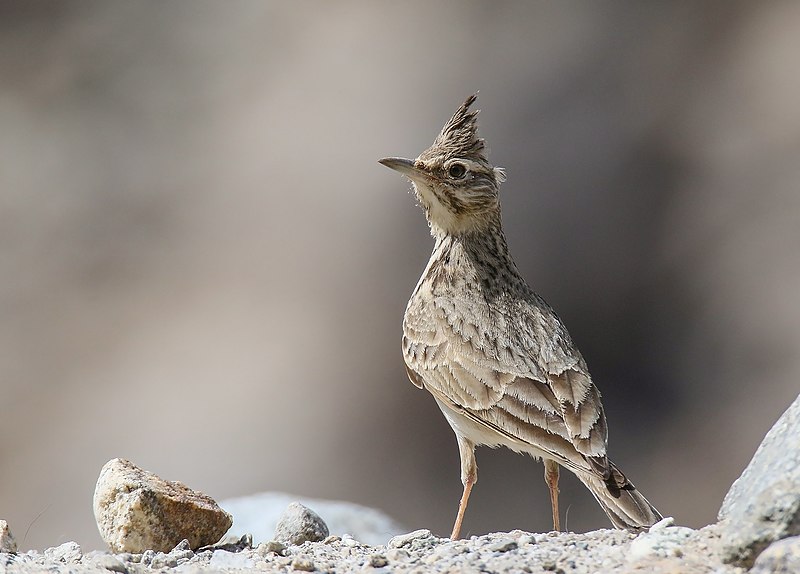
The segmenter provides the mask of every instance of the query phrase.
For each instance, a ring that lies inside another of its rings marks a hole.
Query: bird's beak
[[[412,179],[419,179],[424,173],[415,166],[415,161],[409,159],[393,157],[379,159],[379,163],[404,175]]]

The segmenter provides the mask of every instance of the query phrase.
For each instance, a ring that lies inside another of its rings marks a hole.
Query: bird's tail
[[[608,461],[610,473],[607,479],[597,475],[579,474],[578,477],[592,493],[616,528],[630,530],[636,532],[644,530],[662,519],[662,515],[635,487],[614,464]]]

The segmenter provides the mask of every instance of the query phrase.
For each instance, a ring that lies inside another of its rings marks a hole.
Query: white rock
[[[387,548],[400,548],[411,543],[414,540],[424,538],[431,538],[432,536],[430,530],[424,529],[420,529],[415,531],[395,536],[388,541]]]
[[[662,530],[666,528],[674,525],[674,518],[669,516],[663,518],[659,521],[652,525],[649,529],[649,533],[655,533]]]
[[[69,542],[66,542],[57,547],[52,547],[45,550],[44,555],[51,560],[68,563],[76,563],[80,561],[82,557],[82,552],[80,547],[74,540]]]
[[[653,532],[642,533],[634,539],[630,546],[628,556],[629,560],[637,560],[656,557],[662,558],[677,557],[681,556],[690,538],[695,535],[696,531],[688,527],[676,526],[662,527]]]
[[[255,564],[254,560],[249,558],[247,554],[230,552],[223,550],[215,550],[211,558],[209,565],[215,568],[248,569],[252,569]]]

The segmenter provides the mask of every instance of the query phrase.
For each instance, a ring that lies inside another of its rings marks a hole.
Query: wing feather
[[[609,468],[606,456],[607,429],[599,392],[592,382],[583,360],[557,316],[544,302],[527,302],[512,318],[503,313],[493,313],[491,306],[460,302],[444,296],[410,301],[404,321],[404,356],[412,382],[423,385],[443,403],[472,420],[521,445],[529,445],[576,470],[605,476]]]

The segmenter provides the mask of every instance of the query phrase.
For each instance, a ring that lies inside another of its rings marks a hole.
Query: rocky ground
[[[252,571],[268,572],[403,573],[595,573],[768,574],[800,574],[800,396],[766,436],[747,469],[733,485],[722,506],[718,522],[699,530],[674,525],[669,517],[639,535],[617,530],[601,530],[585,533],[532,533],[517,531],[490,534],[454,541],[433,536],[427,529],[394,536],[382,544],[375,542],[395,527],[388,518],[384,520],[375,511],[351,505],[319,504],[321,514],[335,516],[336,531],[357,532],[357,538],[350,534],[330,535],[327,521],[303,504],[290,503],[263,540],[254,544],[252,534],[230,537],[210,546],[188,541],[203,538],[186,525],[193,523],[191,504],[195,504],[204,517],[215,511],[223,524],[231,515],[202,495],[196,496],[179,483],[165,481],[118,458],[104,467],[95,497],[95,512],[101,532],[114,553],[92,551],[85,554],[74,541],[43,551],[18,552],[8,525],[0,519],[0,573],[25,574],[36,572],[85,574],[114,572],[135,574],[155,571],[173,573]],[[249,507],[253,513],[254,503],[236,502],[234,508]],[[186,532],[185,540],[177,542],[176,534]]]
[[[719,533],[713,528],[695,530],[667,525],[666,521],[648,533],[637,536],[618,530],[600,530],[582,534],[560,533],[535,534],[519,531],[492,534],[456,541],[434,537],[429,531],[423,530],[395,537],[385,545],[375,546],[363,544],[349,536],[329,536],[324,541],[285,546],[276,542],[263,543],[252,549],[246,539],[226,547],[193,551],[185,543],[168,553],[112,554],[92,552],[85,555],[71,542],[41,554],[33,552],[7,558],[5,569],[10,573],[48,572],[81,573],[112,571],[131,573],[170,569],[176,572],[199,573],[246,569],[267,572],[314,571],[324,572],[411,573],[433,572],[464,573],[494,572],[559,573],[629,572],[744,573],[745,569],[724,563],[719,551]]]

